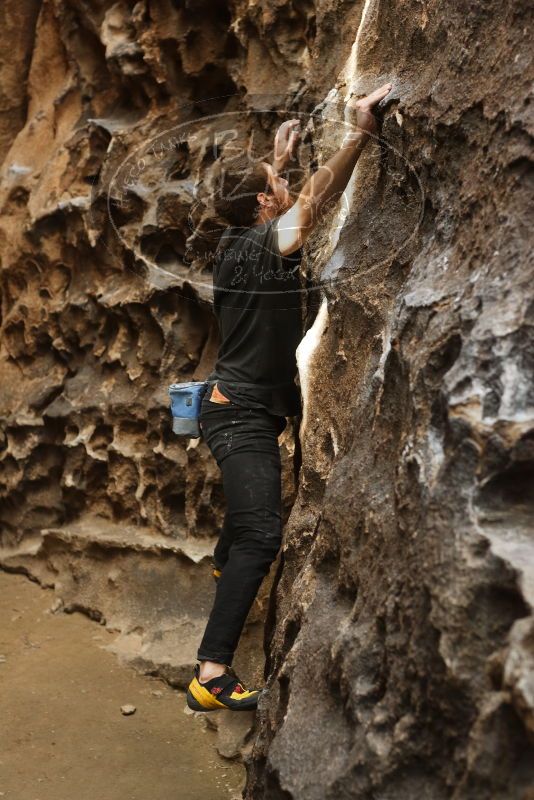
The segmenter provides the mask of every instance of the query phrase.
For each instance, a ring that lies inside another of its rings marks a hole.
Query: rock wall
[[[489,3],[446,9],[437,3],[366,4],[355,46],[335,85],[343,93],[348,78],[359,92],[390,79],[396,99],[385,112],[381,145],[370,149],[357,169],[343,226],[336,217],[309,248],[314,278],[324,282],[325,305],[299,350],[307,384],[308,408],[301,436],[303,458],[298,495],[286,532],[283,570],[275,590],[276,617],[270,631],[267,696],[263,699],[247,798],[318,800],[341,798],[413,800],[417,797],[506,800],[533,797],[534,620],[533,449],[532,271],[529,256],[529,215],[532,209],[532,122],[526,5]]]
[[[196,448],[172,438],[165,391],[169,382],[206,376],[218,346],[209,306],[209,263],[197,246],[210,230],[210,213],[198,200],[210,189],[224,145],[175,134],[181,126],[217,132],[221,115],[234,114],[239,134],[264,153],[283,115],[262,112],[273,108],[308,119],[300,156],[303,167],[324,161],[340,141],[344,97],[350,88],[362,93],[389,79],[395,86],[384,111],[380,138],[367,147],[342,203],[329,211],[306,251],[310,329],[298,353],[305,408],[299,443],[284,434],[285,499],[288,516],[283,553],[251,616],[241,664],[259,673],[265,616],[266,690],[249,743],[246,797],[253,800],[352,798],[528,800],[534,794],[534,619],[532,324],[534,307],[528,243],[532,202],[532,117],[530,96],[529,9],[526,1],[447,6],[433,2],[181,2],[48,2],[40,6],[28,71],[34,4],[29,3],[14,53],[27,98],[1,130],[11,142],[2,171],[1,492],[3,565],[26,571],[57,590],[67,608],[84,608],[123,632],[124,650],[142,668],[158,670],[179,684],[187,673],[209,598],[208,557],[223,510],[217,471],[202,441]],[[293,505],[293,460],[303,452],[296,499]],[[132,585],[154,588],[139,593],[131,600]]]
[[[259,75],[237,28],[242,12],[222,4],[32,1],[2,6],[0,145],[5,156],[1,170],[0,519],[0,562],[5,569],[23,571],[55,591],[54,611],[84,611],[116,634],[112,648],[129,663],[183,688],[188,682],[214,593],[210,559],[225,509],[218,470],[204,442],[181,440],[172,434],[167,388],[171,382],[203,379],[212,369],[219,341],[210,306],[211,266],[194,244],[205,221],[190,219],[198,187],[209,180],[215,159],[213,114],[226,108],[247,109],[237,82],[246,80],[247,70]],[[270,585],[267,580],[248,620],[236,665],[252,681],[261,679],[263,626]],[[281,438],[286,518],[294,497],[293,434],[291,424]],[[222,734],[221,751],[232,756],[250,724],[251,714],[238,725],[229,721]],[[176,130],[195,124],[205,135],[180,137]],[[262,142],[273,141],[276,119],[269,118]],[[256,124],[240,114],[244,136]]]

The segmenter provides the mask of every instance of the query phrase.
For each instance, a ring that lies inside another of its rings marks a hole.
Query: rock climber
[[[230,224],[223,232],[214,259],[214,309],[222,336],[217,361],[201,405],[200,422],[203,436],[221,471],[227,510],[213,556],[213,575],[217,582],[214,602],[197,654],[197,661],[187,694],[187,706],[200,712],[218,709],[248,710],[256,707],[261,689],[247,689],[231,666],[244,623],[261,584],[281,546],[281,464],[278,438],[287,424],[286,417],[300,413],[300,392],[295,382],[297,371],[295,351],[303,334],[299,267],[304,243],[320,221],[322,210],[345,190],[361,152],[378,127],[371,110],[392,90],[389,82],[362,99],[350,98],[346,105],[346,120],[351,124],[338,151],[311,175],[294,201],[290,197],[287,180],[280,174],[295,155],[299,136],[298,119],[285,121],[276,134],[273,164],[262,161],[251,164],[235,158],[221,173],[214,206]]]

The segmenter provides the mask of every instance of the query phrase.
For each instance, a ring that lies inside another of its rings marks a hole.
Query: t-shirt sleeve
[[[277,233],[274,227],[276,220],[271,220],[266,223],[256,226],[252,226],[249,231],[248,240],[248,247],[247,258],[249,258],[252,264],[256,265],[256,273],[265,275],[265,273],[282,269],[282,258],[279,250]]]
[[[257,283],[259,288],[266,289],[266,281],[274,281],[278,283],[282,276],[289,276],[298,272],[301,256],[301,251],[296,252],[287,257],[281,255],[278,242],[278,231],[277,226],[280,218],[278,217],[261,225],[251,227],[240,241],[240,255],[248,266],[247,273],[247,281],[249,286]]]

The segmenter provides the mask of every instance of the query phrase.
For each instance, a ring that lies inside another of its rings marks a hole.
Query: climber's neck
[[[253,226],[261,225],[277,217],[280,213],[279,209],[273,208],[262,208],[257,217],[257,221]]]

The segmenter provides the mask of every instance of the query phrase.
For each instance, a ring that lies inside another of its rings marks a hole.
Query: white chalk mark
[[[349,57],[345,63],[342,72],[342,80],[348,88],[344,100],[345,104],[349,99],[354,86],[357,82],[359,75],[359,63],[358,58],[361,39],[362,34],[371,5],[378,3],[378,0],[365,0],[365,2],[359,26]],[[353,204],[354,192],[358,171],[358,163],[357,163],[344,193],[346,203],[342,203],[338,213],[336,222],[330,233],[330,245],[333,252],[338,243],[341,231],[352,210]]]
[[[328,308],[326,296],[324,297],[315,321],[299,345],[296,352],[303,402],[302,421],[299,435],[302,441],[306,427],[309,409],[311,382],[316,377],[313,373],[314,357],[319,347],[321,339],[328,325]],[[348,89],[345,98],[345,102],[349,99],[352,88],[356,83],[359,76],[358,57],[362,33],[371,7],[378,5],[378,0],[365,0],[359,27],[349,56],[343,68],[340,83],[344,82]],[[358,166],[357,164],[345,191],[348,207],[348,214],[345,204],[339,209],[336,220],[330,232],[330,253],[334,251],[338,243],[341,230],[351,211]],[[331,90],[326,98],[333,98],[335,90]]]
[[[305,335],[298,346],[296,352],[297,363],[299,374],[303,404],[302,420],[300,430],[300,437],[302,438],[306,427],[308,415],[310,390],[312,380],[316,377],[313,373],[314,361],[314,357],[320,344],[323,334],[327,327],[329,318],[327,298],[324,296],[322,302],[314,322]]]

